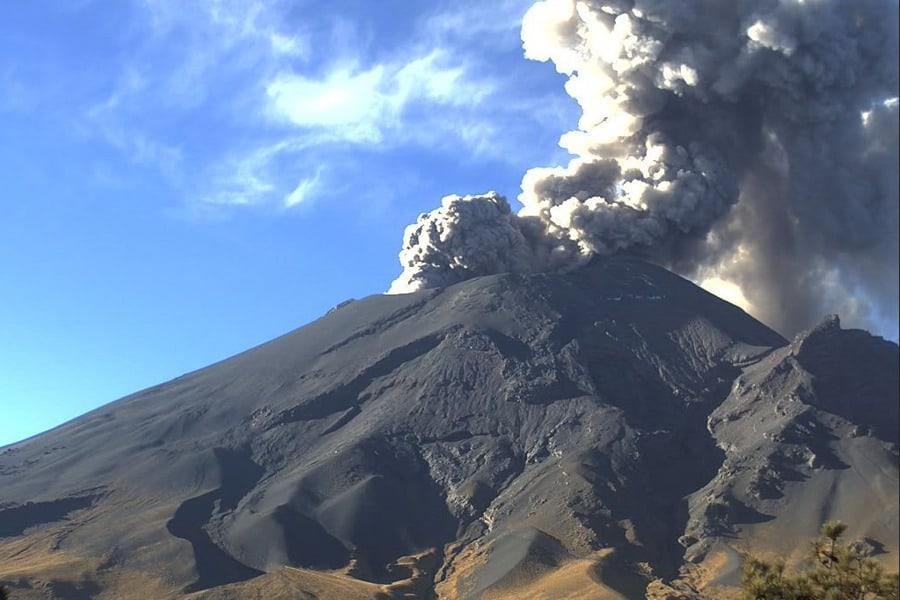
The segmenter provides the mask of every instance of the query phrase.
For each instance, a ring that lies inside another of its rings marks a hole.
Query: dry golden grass
[[[82,588],[87,597],[97,600],[167,600],[185,597],[178,586],[163,575],[145,573],[117,566],[105,569],[100,558],[83,556],[60,548],[60,541],[67,533],[65,526],[35,532],[25,537],[0,540],[0,580],[11,584],[15,600],[45,600],[53,595],[53,587],[61,582]],[[439,600],[619,600],[644,596],[637,586],[641,584],[640,575],[633,573],[623,577],[623,568],[611,551],[604,551],[582,558],[567,560],[559,567],[549,571],[526,571],[506,577],[480,594],[473,593],[471,582],[478,581],[478,573],[485,563],[485,549],[476,544],[460,551],[448,567],[436,589]],[[317,571],[285,567],[254,579],[188,595],[191,600],[375,600],[423,598],[432,585],[434,570],[438,567],[436,553],[429,552],[400,560],[412,573],[408,579],[385,585],[360,580],[343,571]],[[722,573],[734,570],[736,553],[725,547],[712,550],[704,562],[691,570],[685,581],[693,587],[725,600],[732,591],[717,582]],[[761,556],[775,555],[763,550]]]
[[[435,591],[440,600],[465,600],[465,594],[460,592],[463,587],[462,583],[471,577],[479,568],[483,566],[486,558],[482,547],[477,542],[463,549],[456,545],[448,548],[447,553],[453,557],[449,565],[448,565],[441,581],[436,584]]]
[[[68,585],[95,600],[133,600],[189,598],[193,600],[370,600],[420,598],[430,585],[436,560],[433,551],[399,561],[410,569],[410,578],[385,585],[373,583],[354,578],[345,571],[326,572],[286,567],[250,580],[185,595],[178,586],[161,578],[118,566],[106,569],[99,558],[86,557],[58,548],[59,539],[65,532],[63,527],[33,533],[26,537],[0,541],[0,580],[10,583],[15,600],[45,600],[53,596],[53,586]]]
[[[102,591],[87,596],[98,600],[125,600],[172,599],[185,597],[178,589],[157,578],[119,567],[107,570],[101,569],[100,560],[81,557],[68,552],[54,549],[52,536],[44,536],[37,540],[31,537],[0,544],[0,580],[14,583],[13,590],[16,600],[46,600],[53,583],[67,583],[79,588],[94,582]],[[186,597],[196,600],[373,600],[386,591],[385,586],[361,581],[339,572],[319,572],[301,569],[283,568],[278,571],[244,582],[195,593]],[[29,581],[32,588],[20,587],[14,582]]]
[[[248,581],[224,586],[192,594],[188,598],[195,600],[355,600],[374,600],[383,590],[383,586],[358,580],[339,572],[320,572],[302,569],[283,568],[275,572],[267,574]]]
[[[16,538],[0,543],[0,580],[13,582],[12,590],[17,600],[44,600],[49,597],[53,584],[66,583],[78,588],[93,589],[91,585],[96,585],[100,591],[85,592],[87,596],[97,600],[145,600],[149,598],[174,598],[178,595],[160,579],[133,570],[120,568],[104,570],[99,559],[80,556],[57,548],[57,535],[59,531],[52,530],[22,538]],[[21,586],[18,582],[28,582],[29,587]]]
[[[326,572],[286,567],[248,581],[229,585],[193,594],[188,597],[194,600],[361,600],[423,598],[432,581],[432,570],[436,566],[435,553],[432,551],[400,559],[398,563],[410,569],[411,576],[407,579],[384,585],[369,582],[354,578],[345,571],[332,571]]]
[[[605,549],[586,558],[569,560],[556,569],[528,575],[522,575],[510,581],[507,577],[503,583],[491,586],[477,600],[619,600],[635,597],[634,592],[628,597],[603,584],[600,578],[613,553]],[[476,579],[475,575],[485,562],[485,554],[482,548],[475,546],[462,550],[455,559],[444,580],[435,587],[439,600],[475,600],[475,596],[466,582]]]
[[[554,571],[540,576],[535,580],[519,585],[513,585],[496,590],[490,589],[483,595],[483,600],[521,600],[526,598],[530,600],[628,600],[627,597],[606,586],[597,579],[596,571],[604,559],[605,553],[590,558],[570,561]]]

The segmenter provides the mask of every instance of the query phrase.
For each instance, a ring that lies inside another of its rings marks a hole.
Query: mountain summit
[[[312,324],[232,358],[110,404],[41,435],[0,450],[0,578],[18,598],[262,598],[373,599],[640,598],[657,590],[734,584],[744,550],[800,552],[826,519],[841,518],[895,569],[898,555],[898,346],[859,330],[843,330],[835,317],[789,342],[747,314],[662,268],[631,258],[608,258],[567,274],[497,275],[472,279],[447,288],[346,302]]]

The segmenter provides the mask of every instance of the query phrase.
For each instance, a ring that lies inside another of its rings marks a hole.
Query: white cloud
[[[351,65],[337,65],[318,79],[291,72],[279,73],[266,88],[272,114],[301,128],[322,130],[337,139],[359,143],[381,143],[387,131],[401,129],[404,111],[414,103],[434,107],[475,105],[491,93],[493,87],[489,83],[467,80],[465,67],[460,65],[450,66],[444,52],[437,50],[402,64],[380,64],[364,69]]]
[[[277,187],[270,173],[270,166],[274,158],[285,150],[286,144],[279,143],[269,146],[263,147],[226,159],[203,174],[203,180],[207,182],[206,189],[201,189],[197,199],[208,204],[218,206],[250,206],[260,204],[269,196],[276,191]]]
[[[338,69],[328,74],[325,79],[316,80],[293,74],[280,74],[267,86],[266,91],[275,114],[300,127],[318,127],[341,132],[348,140],[376,142],[380,140],[380,117],[384,109],[384,99],[378,90],[383,76],[383,68],[379,66],[366,71],[355,73],[345,68]]]
[[[292,208],[306,203],[323,188],[319,176],[309,177],[311,165],[325,165],[330,185],[342,179],[337,173],[352,163],[353,152],[385,153],[410,149],[449,153],[453,160],[508,160],[523,148],[517,133],[536,123],[555,119],[556,106],[542,98],[529,103],[523,95],[512,93],[514,77],[485,58],[498,48],[517,44],[519,19],[528,0],[498,0],[495,4],[468,0],[435,10],[418,8],[409,35],[382,37],[364,23],[348,22],[346,14],[299,5],[240,0],[133,0],[138,8],[126,61],[106,83],[108,92],[78,114],[84,134],[103,140],[136,162],[158,165],[189,202],[204,206],[216,214],[223,207]]]
[[[243,168],[231,175],[224,174],[215,180],[215,192],[201,196],[201,200],[209,204],[221,206],[247,206],[259,204],[259,200],[276,190],[274,184],[262,178],[250,169]]]
[[[284,199],[284,208],[292,208],[298,206],[308,201],[311,194],[319,189],[322,170],[320,169],[312,176],[301,180],[291,193]]]
[[[274,54],[300,58],[307,56],[309,49],[309,43],[305,38],[296,35],[292,36],[276,32],[268,34],[269,43]]]
[[[409,99],[419,97],[441,104],[460,106],[476,104],[493,91],[493,86],[486,82],[478,82],[467,79],[466,69],[462,66],[448,67],[439,64],[445,61],[445,53],[441,51],[434,51],[429,54],[409,62],[400,69],[395,76],[394,97],[398,100],[405,101]]]

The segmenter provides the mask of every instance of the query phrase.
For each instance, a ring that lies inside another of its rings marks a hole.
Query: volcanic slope
[[[642,598],[649,582],[711,587],[733,585],[743,551],[801,551],[824,519],[841,518],[895,569],[898,531],[897,346],[861,331],[843,330],[834,318],[790,343],[745,313],[666,270],[632,258],[611,258],[567,274],[497,275],[406,295],[376,296],[343,304],[315,322],[240,355],[105,406],[37,437],[0,450],[0,577],[16,598],[121,599],[184,597],[212,600],[243,598],[377,599]]]

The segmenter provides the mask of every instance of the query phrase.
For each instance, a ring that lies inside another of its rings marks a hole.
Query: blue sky
[[[397,259],[403,228],[449,193],[474,193],[495,189],[514,199],[523,173],[529,166],[559,164],[567,159],[556,143],[560,133],[574,127],[579,113],[552,66],[523,59],[518,25],[529,1],[403,1],[263,2],[216,0],[75,0],[64,3],[0,3],[0,294],[0,446],[35,434],[115,398],[219,360],[308,322],[342,300],[382,292],[400,271]]]

